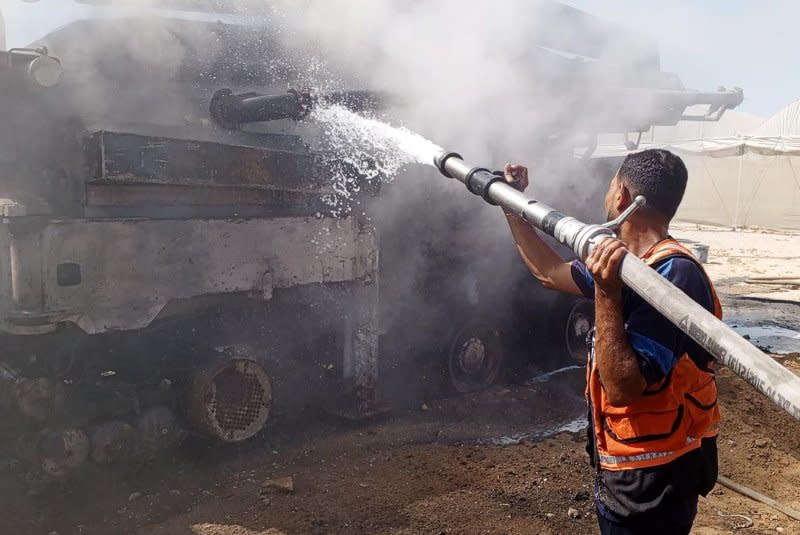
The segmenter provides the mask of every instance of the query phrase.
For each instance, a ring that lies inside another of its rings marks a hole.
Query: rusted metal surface
[[[188,393],[187,402],[187,418],[197,430],[225,442],[238,442],[246,440],[262,430],[268,418],[272,405],[272,386],[270,378],[262,367],[254,361],[241,358],[215,360],[195,371]]]
[[[377,236],[363,214],[336,205],[335,176],[354,173],[350,166],[309,150],[318,132],[301,125],[254,126],[233,133],[214,126],[208,119],[208,98],[217,84],[295,85],[296,64],[277,57],[276,43],[261,32],[221,24],[204,25],[201,33],[213,39],[220,59],[207,58],[207,48],[178,37],[197,32],[193,21],[164,21],[165,31],[179,38],[186,51],[178,64],[167,64],[146,54],[134,59],[120,44],[116,21],[80,21],[47,37],[53,51],[66,52],[63,84],[47,92],[1,77],[0,113],[5,118],[0,128],[0,332],[9,366],[0,369],[0,408],[15,418],[0,434],[0,445],[26,435],[31,464],[51,475],[67,475],[88,458],[99,465],[151,459],[186,437],[186,420],[176,414],[186,410],[194,428],[226,442],[245,440],[264,428],[272,405],[272,384],[264,369],[269,369],[282,393],[281,407],[303,407],[335,397],[344,380],[346,399],[364,415],[375,406],[377,378]],[[258,361],[236,358],[202,367],[206,351],[220,343],[250,343],[255,335],[265,347]],[[350,344],[342,351],[344,302],[355,302],[347,329]],[[378,189],[363,183],[354,188],[352,207]],[[313,315],[315,324],[299,335],[290,324]],[[324,357],[326,374],[307,380],[307,369],[314,369]],[[263,322],[276,325],[269,337],[263,334]],[[90,48],[75,49],[78,40]],[[158,344],[166,335],[171,344]]]
[[[310,215],[328,212],[329,206],[319,193],[299,190],[276,189],[264,187],[219,186],[215,185],[197,186],[127,182],[93,181],[86,184],[87,216],[100,212],[128,217],[156,217],[164,219],[170,217],[209,217],[217,214],[270,217],[286,217]],[[224,213],[214,208],[228,209]]]
[[[266,148],[235,145],[103,131],[92,135],[89,142],[88,154],[95,166],[95,178],[110,181],[140,182],[179,185],[265,185],[296,189],[304,182],[309,183],[312,172],[314,159],[311,154]]]
[[[96,220],[53,220],[38,233],[26,239],[41,246],[7,266],[0,256],[0,288],[17,288],[0,312],[5,321],[0,328],[15,332],[15,328],[34,327],[37,316],[42,325],[63,321],[73,322],[89,333],[146,327],[170,302],[205,295],[249,292],[269,300],[273,288],[363,280],[373,276],[377,270],[377,247],[374,232],[357,224],[355,220],[306,217],[233,220],[160,220],[138,219]],[[64,277],[59,278],[59,265],[79,264],[80,278],[65,285]],[[19,309],[29,313],[25,323],[8,321]],[[43,270],[40,278],[31,281],[30,275]],[[0,245],[2,241],[4,225],[0,224]]]
[[[343,342],[342,379],[353,402],[353,406],[343,408],[335,403],[329,404],[328,411],[350,418],[370,416],[377,411],[377,398],[379,334],[378,303],[379,290],[377,273],[373,273],[356,283],[351,290],[344,319],[344,338]],[[374,258],[377,263],[377,250]]]

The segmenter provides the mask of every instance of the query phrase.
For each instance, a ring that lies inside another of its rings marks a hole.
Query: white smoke
[[[217,16],[153,11],[153,5],[183,8],[215,2],[131,0],[118,15],[99,7],[90,14],[110,19],[102,24],[86,24],[84,33],[72,31],[70,40],[59,34],[46,40],[55,55],[65,55],[65,66],[72,71],[72,106],[105,122],[118,118],[159,127],[181,125],[192,139],[210,130],[207,105],[213,90],[233,85],[235,91],[283,92],[290,86],[327,90],[372,89],[394,95],[385,119],[416,132],[446,149],[459,151],[472,164],[498,168],[510,160],[530,165],[533,195],[568,213],[596,219],[602,218],[600,195],[614,170],[595,175],[573,158],[573,148],[591,146],[593,134],[620,114],[620,104],[612,104],[617,88],[630,80],[646,85],[643,65],[657,72],[656,51],[647,39],[603,23],[600,32],[574,12],[552,2],[525,0],[470,1],[446,0],[279,0],[273,1],[233,0],[235,14],[219,14],[220,24],[184,24],[196,20],[211,21]],[[382,281],[383,302],[390,304],[386,324],[409,319],[397,306],[404,305],[422,319],[426,304],[443,304],[453,297],[437,287],[427,296],[419,282],[432,272],[443,275],[471,305],[482,304],[475,290],[478,282],[511,279],[511,268],[521,265],[500,211],[467,193],[460,184],[442,179],[432,168],[398,156],[387,167],[401,175],[369,206],[374,222],[381,228],[382,262],[394,269]],[[339,160],[358,162],[381,143],[377,129],[373,141],[357,147]],[[271,132],[312,133],[314,127],[281,122],[264,127]],[[229,76],[231,63],[267,72],[267,77]],[[247,35],[249,45],[240,47],[220,37],[235,25],[235,37]],[[186,79],[199,63],[208,75],[194,87]],[[497,313],[508,307],[509,296],[497,294]],[[347,136],[346,128],[328,129],[328,137]],[[559,52],[575,42],[580,44],[572,54]],[[177,26],[159,15],[183,19]],[[638,105],[632,102],[623,104],[626,113]],[[458,265],[449,256],[461,256]]]

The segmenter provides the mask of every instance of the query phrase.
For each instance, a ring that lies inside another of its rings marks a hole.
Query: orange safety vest
[[[700,447],[702,438],[718,435],[719,414],[715,376],[709,361],[708,369],[700,369],[687,354],[681,356],[666,377],[656,384],[648,386],[644,393],[628,406],[616,407],[609,403],[595,364],[593,347],[589,354],[586,394],[591,413],[597,458],[600,468],[613,471],[643,468],[666,464],[686,453]],[[641,259],[651,266],[672,256],[689,257],[702,268],[700,262],[684,247],[671,237],[655,245]],[[723,309],[709,279],[709,285],[714,305],[714,314],[721,319]]]

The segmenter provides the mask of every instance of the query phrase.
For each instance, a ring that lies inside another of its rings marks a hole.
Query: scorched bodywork
[[[362,416],[375,411],[377,372],[378,249],[375,230],[363,214],[331,207],[334,192],[328,163],[286,124],[254,133],[224,131],[208,120],[208,106],[217,85],[287,84],[292,75],[240,62],[205,59],[200,44],[166,66],[160,57],[132,57],[113,31],[126,22],[81,21],[44,38],[51,49],[0,52],[0,292],[0,342],[5,348],[0,367],[2,418],[0,450],[53,476],[68,475],[88,460],[102,465],[150,458],[194,432],[232,443],[256,436],[274,413],[292,417],[312,406]],[[261,38],[235,27],[157,18],[153,24],[174,38],[190,41],[197,32],[222,47],[263,47]],[[53,65],[63,66],[63,81],[49,85],[54,76]],[[86,96],[113,90],[108,101]],[[85,35],[98,37],[87,45]]]

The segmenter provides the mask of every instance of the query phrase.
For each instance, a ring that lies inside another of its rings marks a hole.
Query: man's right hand
[[[545,287],[581,296],[581,292],[572,276],[571,262],[567,262],[542,239],[534,228],[518,215],[504,210],[513,236],[524,262],[532,273]],[[527,167],[519,164],[505,164],[504,169],[504,177],[506,182],[519,191],[525,191],[529,184],[528,171]]]
[[[524,192],[529,185],[528,170],[525,166],[518,164],[506,164],[504,167],[504,176],[507,183],[519,191]]]

